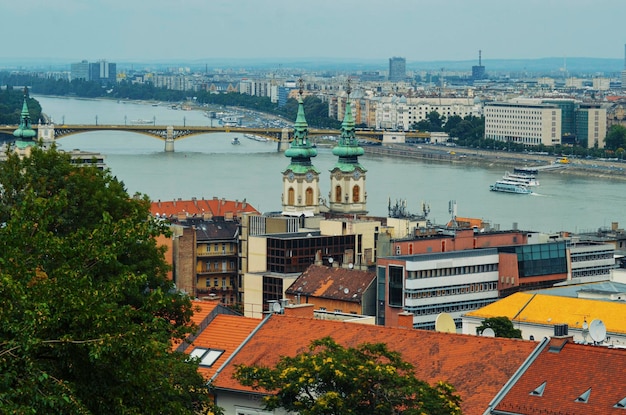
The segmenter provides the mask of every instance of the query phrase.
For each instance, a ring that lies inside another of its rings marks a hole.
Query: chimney
[[[402,312],[398,314],[398,327],[406,328],[409,329],[413,329],[413,314],[407,311],[402,311]]]
[[[322,264],[322,254],[321,250],[317,250],[315,255],[315,259],[314,264],[315,265],[321,266]]]
[[[283,309],[283,314],[287,316],[293,317],[297,317],[313,319],[314,317],[314,304],[309,303],[307,304],[290,304],[286,305]]]

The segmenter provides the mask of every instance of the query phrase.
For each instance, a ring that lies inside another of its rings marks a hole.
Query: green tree
[[[355,415],[420,414],[439,415],[460,414],[460,399],[450,384],[440,382],[433,386],[416,378],[411,364],[404,361],[399,353],[389,350],[384,343],[370,344],[366,343],[353,348],[346,348],[336,343],[330,336],[312,342],[308,350],[293,357],[282,357],[274,368],[242,365],[237,366],[234,376],[241,384],[270,393],[264,399],[264,406],[270,410],[280,408],[303,415]]]
[[[122,414],[191,414],[205,407],[206,385],[197,370],[197,363],[172,350],[173,342],[183,340],[193,329],[189,321],[193,311],[189,298],[179,293],[166,277],[167,266],[161,248],[157,247],[154,237],[166,231],[163,224],[149,217],[150,201],[145,197],[129,197],[123,185],[108,172],[91,167],[76,167],[65,153],[34,147],[29,157],[23,158],[7,152],[7,159],[0,167],[0,296],[4,304],[0,308],[0,405],[5,413]]]
[[[478,335],[482,334],[485,329],[490,328],[494,331],[495,337],[510,338],[522,338],[521,330],[515,329],[512,322],[506,317],[494,317],[483,320],[482,324],[476,328]]]
[[[626,127],[619,125],[612,125],[608,132],[605,140],[606,148],[612,150],[616,150],[621,147],[626,147]]]

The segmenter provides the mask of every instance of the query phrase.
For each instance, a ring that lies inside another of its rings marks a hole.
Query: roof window
[[[626,397],[624,397],[624,398],[615,404],[614,407],[615,408],[625,409],[626,407]]]
[[[530,395],[535,396],[539,396],[541,397],[543,395],[547,382],[548,381],[544,382],[539,386],[537,388],[530,392]]]
[[[591,388],[589,388],[589,389],[577,398],[576,398],[575,402],[587,403],[591,392]]]
[[[190,356],[192,358],[199,358],[199,365],[206,367],[211,367],[218,358],[223,354],[224,350],[209,349],[200,347],[196,347],[191,351]]]

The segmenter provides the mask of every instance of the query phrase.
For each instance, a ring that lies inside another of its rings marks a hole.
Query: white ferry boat
[[[539,182],[534,175],[522,173],[511,173],[507,171],[502,179],[507,181],[521,184],[527,186],[539,186]]]
[[[265,137],[259,136],[252,134],[244,134],[244,137],[255,141],[262,142],[267,142],[270,140]]]
[[[509,181],[503,180],[499,180],[494,184],[490,185],[490,190],[500,192],[520,194],[529,194],[533,192],[525,185]]]

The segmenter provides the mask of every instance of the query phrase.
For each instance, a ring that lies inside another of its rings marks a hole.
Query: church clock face
[[[313,176],[312,172],[307,172],[306,176],[306,180],[309,182],[311,182],[313,180]]]
[[[289,172],[288,176],[287,176],[290,181],[293,181],[295,176],[293,172]]]
[[[360,178],[360,172],[357,170],[356,169],[353,173],[353,177],[356,181],[357,180]]]

